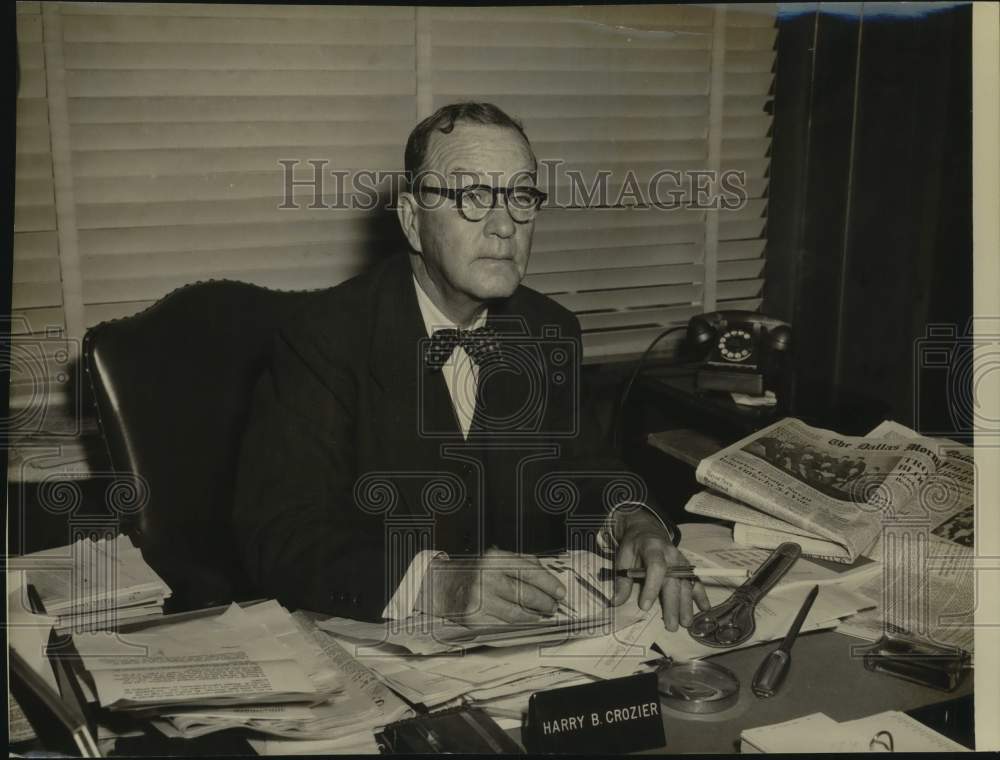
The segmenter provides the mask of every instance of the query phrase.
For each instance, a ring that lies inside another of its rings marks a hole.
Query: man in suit
[[[708,606],[702,585],[664,576],[667,566],[685,562],[675,545],[679,533],[651,505],[640,480],[626,471],[606,447],[578,387],[582,340],[576,317],[550,299],[520,284],[527,270],[535,218],[545,197],[536,187],[536,160],[522,127],[492,104],[463,103],[444,107],[413,129],[404,153],[409,187],[399,196],[398,216],[410,250],[335,288],[277,336],[271,363],[258,384],[242,451],[234,519],[247,570],[262,591],[292,605],[354,618],[404,617],[418,611],[469,622],[529,622],[551,614],[568,591],[531,556],[581,542],[584,533],[615,554],[617,567],[646,569],[638,602],[647,610],[659,597],[667,629],[690,623],[693,601]],[[631,594],[632,580],[617,580],[613,602],[620,604]]]

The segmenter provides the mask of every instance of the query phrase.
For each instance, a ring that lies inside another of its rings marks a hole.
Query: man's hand
[[[556,577],[543,568],[535,557],[520,555],[497,549],[489,549],[483,557],[475,559],[435,559],[429,567],[415,605],[421,611],[464,624],[533,623],[555,612],[559,601],[566,596],[566,589]]]
[[[665,576],[668,566],[689,564],[682,554],[672,543],[668,534],[656,518],[644,510],[625,513],[615,531],[620,540],[615,562],[615,569],[645,568],[646,574],[639,598],[640,609],[648,610],[659,595],[666,630],[677,631],[678,623],[687,628],[692,622],[692,599],[704,610],[710,606],[704,587],[701,582]],[[616,581],[613,604],[617,606],[625,602],[630,596],[633,580],[619,577]]]

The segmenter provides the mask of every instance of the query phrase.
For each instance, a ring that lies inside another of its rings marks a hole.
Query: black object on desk
[[[713,435],[727,445],[788,416],[796,417],[813,426],[835,430],[845,435],[863,435],[891,415],[890,405],[881,400],[840,389],[833,400],[828,390],[813,388],[800,382],[794,372],[786,372],[775,391],[777,404],[770,407],[751,407],[737,404],[729,393],[718,391],[698,391],[696,379],[697,367],[692,365],[667,365],[645,369],[637,384],[641,401],[646,407],[661,406],[672,422],[650,430],[689,426]]]
[[[463,754],[470,755],[493,754],[520,754],[521,750],[515,741],[491,718],[479,708],[458,708],[396,722],[387,726],[377,738],[386,751],[393,754]]]
[[[696,383],[696,367],[686,366],[649,367],[640,378],[641,398],[647,403],[663,405],[681,426],[690,425],[715,434],[725,441],[732,442],[763,428],[789,414],[786,392],[777,392],[778,404],[770,407],[758,407],[742,406],[733,401],[730,393],[719,391],[698,391]]]
[[[522,732],[522,738],[527,749],[534,753],[618,754],[664,746],[667,740],[661,714],[657,674],[650,672],[588,684],[537,692],[530,697],[528,720]]]
[[[101,757],[91,729],[78,701],[67,694],[61,696],[21,658],[17,651],[11,650],[9,654],[12,668],[11,691],[22,707],[26,717],[39,736],[46,735],[49,740],[55,742],[58,750],[63,751],[74,746],[82,757]],[[61,688],[66,689],[65,682],[57,667],[56,672]]]
[[[792,328],[784,321],[753,312],[729,310],[705,313],[692,317],[687,328],[687,346],[695,354],[700,354],[704,362],[697,374],[697,387],[702,390],[713,389],[760,395],[775,382],[780,382],[786,356],[792,342]]]
[[[969,654],[960,648],[936,644],[904,633],[887,630],[881,639],[873,644],[863,657],[865,668],[871,671],[882,673],[943,691],[952,691],[959,685],[971,660]]]
[[[784,639],[779,646],[768,653],[755,673],[752,683],[752,691],[760,698],[769,698],[775,695],[786,677],[791,664],[791,650],[798,635],[802,625],[819,591],[819,586],[815,585],[807,596]]]

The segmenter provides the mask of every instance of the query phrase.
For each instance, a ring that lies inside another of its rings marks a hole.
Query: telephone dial
[[[785,354],[791,346],[792,334],[791,327],[783,321],[754,312],[744,311],[719,311],[692,316],[687,328],[687,346],[703,362],[697,373],[696,385],[699,390],[713,390],[735,392],[762,396],[766,387],[773,385],[774,376],[781,371]]]

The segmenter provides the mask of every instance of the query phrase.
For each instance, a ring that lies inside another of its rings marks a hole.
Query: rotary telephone
[[[751,395],[763,395],[766,386],[771,386],[775,374],[781,371],[784,355],[791,346],[792,334],[790,325],[778,319],[747,311],[719,311],[692,316],[687,328],[687,346],[703,363],[696,375],[696,387],[700,390],[713,390],[744,393]]]

